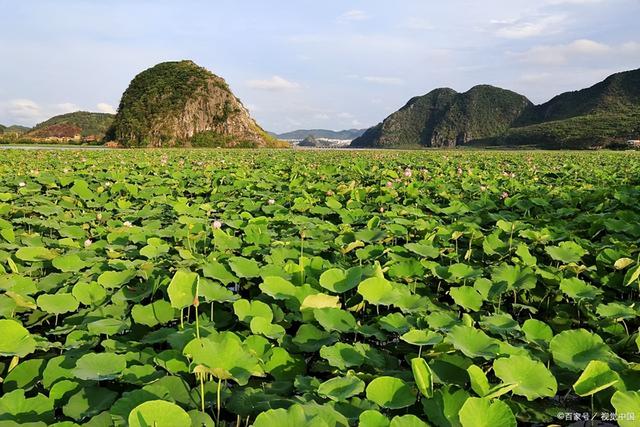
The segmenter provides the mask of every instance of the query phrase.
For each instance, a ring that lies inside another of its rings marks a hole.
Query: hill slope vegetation
[[[277,141],[260,128],[223,79],[190,61],[162,63],[144,71],[135,77],[123,95],[109,138],[118,141],[125,146],[149,147],[176,146],[265,146],[276,145]]]
[[[478,86],[463,94],[459,94],[450,89],[437,89],[424,96],[412,99],[407,105],[351,143],[355,147],[399,147],[418,146],[435,147],[465,145],[484,145],[527,146],[543,148],[585,148],[621,146],[628,139],[637,139],[640,135],[640,69],[616,74],[589,88],[559,95],[547,102],[537,106],[530,103],[522,96],[509,91],[488,86]]]

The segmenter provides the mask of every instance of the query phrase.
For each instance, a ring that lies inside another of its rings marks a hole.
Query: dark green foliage
[[[589,88],[573,92],[564,93],[555,97],[546,103],[539,105],[528,111],[518,120],[517,126],[521,126],[565,119],[585,115],[597,115],[601,113],[623,115],[640,112],[640,69],[615,74]]]
[[[458,94],[450,89],[438,89],[422,97],[414,98],[403,108],[390,116],[382,123],[366,131],[362,137],[353,141],[352,147],[400,147],[476,145],[525,146],[543,148],[568,148],[581,149],[597,147],[622,147],[627,139],[640,139],[640,69],[612,75],[602,82],[584,90],[564,93],[539,106],[533,106],[523,97],[514,93],[489,86],[478,86],[463,94]]]
[[[490,86],[476,86],[467,92],[460,94],[451,89],[437,89],[424,96],[413,98],[402,109],[388,117],[384,122],[369,130],[361,137],[353,141],[352,147],[368,147],[453,146],[466,143],[467,141],[486,137],[501,133],[508,129],[524,110],[532,105],[525,97],[510,91]]]
[[[640,110],[629,114],[616,114],[598,113],[561,120],[510,129],[504,136],[479,142],[484,143],[512,146],[532,146],[555,149],[583,149],[597,147],[619,148],[624,146],[624,142],[629,139],[637,139],[640,134]]]
[[[234,137],[226,135],[222,135],[214,131],[206,131],[198,133],[191,138],[190,142],[193,147],[202,148],[221,148],[233,146],[239,148],[256,148],[256,144],[251,141],[246,141],[236,142]]]
[[[156,121],[169,118],[178,114],[182,111],[190,98],[209,81],[215,81],[217,86],[225,91],[229,91],[227,84],[221,79],[191,61],[182,61],[178,62],[167,62],[159,64],[137,75],[133,80],[123,95],[110,137],[133,146],[148,146],[147,136],[153,135],[162,141],[168,141],[173,138],[167,130],[159,130],[151,128]],[[155,134],[160,131],[160,135]]]

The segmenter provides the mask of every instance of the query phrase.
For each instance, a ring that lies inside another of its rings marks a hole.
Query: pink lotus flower
[[[481,191],[484,192],[488,189],[487,188],[485,185],[481,185],[480,188]]]
[[[387,181],[386,186],[387,188],[391,188],[393,187],[393,183],[391,181]]]
[[[270,205],[274,205],[275,204],[275,200],[273,199],[269,199],[267,203]]]
[[[130,221],[126,221],[122,224],[126,227],[132,227],[132,223]]]
[[[501,195],[501,199],[503,199],[503,200],[508,198],[509,197],[509,193],[505,191],[505,193],[504,191]]]
[[[411,169],[407,168],[406,168],[404,172],[404,176],[406,177],[410,177],[412,176],[412,172]]]
[[[86,239],[84,242],[84,247],[87,248],[91,246],[93,242],[92,241],[91,239]]]
[[[384,207],[380,207],[379,211],[381,212],[379,213],[384,213],[385,212],[385,208]]]
[[[26,185],[26,183],[24,182],[19,182],[18,186],[21,187],[25,187]]]
[[[212,228],[215,229],[220,229],[222,226],[222,222],[218,220],[215,220],[212,224]]]

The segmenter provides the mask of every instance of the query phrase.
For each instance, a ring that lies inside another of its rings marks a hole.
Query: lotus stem
[[[220,423],[221,403],[221,385],[222,379],[218,377],[217,396],[217,409],[216,424]]]

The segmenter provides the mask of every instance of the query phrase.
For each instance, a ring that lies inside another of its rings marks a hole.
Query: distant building
[[[628,140],[627,143],[628,146],[631,147],[636,148],[640,148],[640,140]]]

